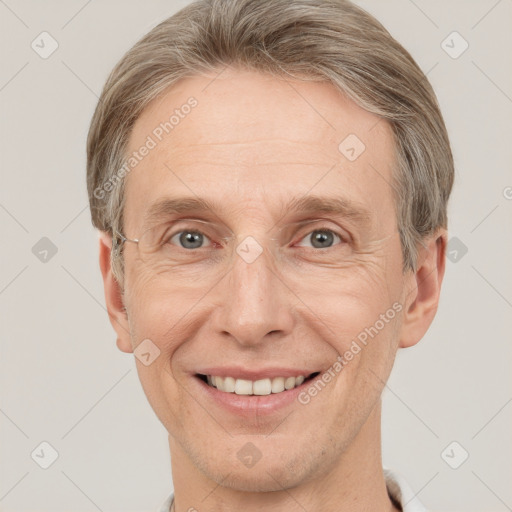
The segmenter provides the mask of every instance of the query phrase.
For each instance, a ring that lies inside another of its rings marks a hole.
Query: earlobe
[[[446,230],[442,229],[426,241],[424,246],[420,250],[418,256],[418,265],[415,273],[411,273],[410,280],[411,284],[404,301],[405,305],[400,342],[399,347],[404,348],[412,346],[419,342],[430,326],[436,314],[445,270],[445,256],[447,240]]]
[[[103,280],[106,305],[110,320],[113,327],[117,334],[117,347],[122,351],[128,353],[133,352],[130,335],[128,319],[123,298],[123,293],[119,283],[112,272],[111,257],[112,239],[110,234],[106,232],[100,231],[99,236],[99,260],[101,272]]]

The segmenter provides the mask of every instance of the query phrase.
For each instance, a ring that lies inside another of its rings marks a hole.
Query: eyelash
[[[324,251],[331,249],[337,245],[342,245],[347,243],[346,237],[335,231],[329,228],[325,227],[319,227],[310,231],[300,238],[299,242],[316,232],[324,232],[332,234],[339,239],[339,243],[332,246],[326,248],[322,248],[323,252]],[[169,242],[177,236],[187,232],[200,234],[211,242],[211,238],[199,230],[195,229],[182,229],[174,233],[168,237]],[[189,249],[179,246],[178,248],[190,251],[195,249]],[[310,247],[308,248],[320,250],[320,248]],[[204,248],[201,247],[194,250]]]

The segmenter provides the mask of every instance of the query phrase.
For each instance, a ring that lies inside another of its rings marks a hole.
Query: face
[[[274,490],[311,480],[329,471],[349,448],[374,412],[403,333],[404,313],[410,306],[415,274],[404,275],[392,185],[394,146],[390,126],[348,100],[328,83],[289,82],[255,72],[227,69],[219,76],[186,78],[148,106],[136,123],[130,139],[129,154],[145,145],[152,147],[127,176],[123,231],[126,237],[141,240],[139,244],[127,242],[124,247],[125,269],[123,299],[126,310],[125,328],[118,329],[120,349],[130,352],[143,342],[152,347],[151,364],[136,360],[139,376],[148,399],[176,446],[200,472],[218,483],[240,489]],[[161,126],[176,114],[168,134]],[[263,463],[251,464],[260,456]]]

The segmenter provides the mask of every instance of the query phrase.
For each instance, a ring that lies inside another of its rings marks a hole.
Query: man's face
[[[168,227],[165,247],[156,252],[127,242],[124,249],[125,265],[124,297],[131,336],[119,342],[135,347],[148,338],[161,352],[148,367],[137,360],[139,376],[150,403],[172,438],[172,443],[212,480],[243,489],[276,490],[326,474],[369,422],[375,421],[382,387],[389,374],[399,341],[402,317],[407,295],[393,194],[394,142],[388,124],[353,104],[327,83],[287,81],[251,72],[228,69],[219,76],[184,79],[146,109],[136,123],[130,140],[129,154],[144,145],[149,135],[157,143],[127,177],[124,234],[131,239],[158,232],[163,223]],[[237,385],[237,391],[280,389],[282,377],[318,375],[293,389],[257,396],[241,395],[212,388],[201,375],[232,377],[225,386]],[[214,205],[213,209],[173,212],[161,209],[157,219],[148,215],[156,203],[186,198],[201,199]],[[154,130],[193,96],[198,102],[159,142]],[[335,199],[344,204],[340,211],[323,210],[318,203]],[[330,369],[332,379],[310,392],[315,382]],[[320,200],[298,210],[312,195]],[[236,383],[236,379],[264,382],[252,387],[248,382]],[[341,355],[344,368],[334,365]]]

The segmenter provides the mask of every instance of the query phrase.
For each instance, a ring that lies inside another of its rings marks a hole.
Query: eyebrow
[[[364,206],[351,200],[340,197],[325,197],[314,195],[293,198],[288,204],[282,206],[280,219],[291,214],[303,215],[326,214],[348,219],[357,224],[364,226],[369,225],[372,218],[368,209]],[[150,206],[144,215],[143,219],[144,225],[149,225],[177,214],[201,214],[210,213],[217,217],[222,208],[221,203],[197,197],[163,198]]]

